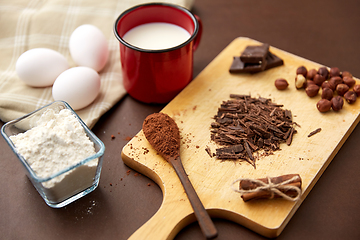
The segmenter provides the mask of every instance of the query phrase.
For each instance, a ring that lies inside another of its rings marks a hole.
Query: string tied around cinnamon
[[[241,193],[244,201],[246,201],[257,198],[266,198],[271,199],[278,195],[278,196],[290,201],[297,201],[301,196],[301,187],[295,186],[291,184],[297,181],[301,181],[300,176],[296,175],[288,179],[278,183],[273,182],[270,177],[266,177],[267,183],[258,179],[244,178],[239,178],[232,182],[231,187],[235,192]],[[234,184],[242,181],[248,181],[257,185],[255,188],[249,189],[238,189],[234,187]],[[285,194],[290,191],[296,194]]]

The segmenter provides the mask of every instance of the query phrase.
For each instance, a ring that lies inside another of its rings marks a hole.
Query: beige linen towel
[[[20,117],[54,101],[51,87],[41,88],[35,88],[28,86],[19,79],[15,71],[15,65],[19,56],[27,50],[35,48],[49,48],[59,52],[66,57],[71,67],[77,66],[71,58],[69,51],[68,44],[71,33],[79,26],[85,24],[92,24],[99,28],[108,40],[109,50],[109,59],[103,70],[99,73],[101,78],[101,87],[100,94],[91,105],[76,112],[91,129],[102,115],[118,102],[126,93],[122,83],[122,76],[120,67],[119,44],[113,33],[113,25],[116,19],[124,10],[138,4],[152,1],[130,0],[21,0],[14,1],[6,0],[0,0],[0,120],[4,122]],[[168,2],[180,5],[189,9],[192,4],[192,0],[172,0],[163,2]]]

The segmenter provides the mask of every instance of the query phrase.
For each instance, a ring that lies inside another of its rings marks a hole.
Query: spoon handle
[[[217,237],[218,234],[214,224],[211,219],[199,198],[188,177],[182,164],[180,156],[170,161],[182,184],[188,197],[193,209],[201,229],[203,233],[207,239],[211,239]]]

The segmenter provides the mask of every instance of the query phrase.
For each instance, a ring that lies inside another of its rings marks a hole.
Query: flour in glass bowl
[[[94,143],[89,139],[80,123],[69,109],[64,109],[57,113],[52,109],[48,109],[42,115],[38,121],[36,126],[23,133],[18,134],[10,137],[17,150],[25,159],[39,178],[46,178],[66,168],[78,163],[84,159],[95,154],[95,150]],[[76,168],[46,182],[42,183],[44,187],[50,190],[50,198],[60,201],[74,194],[80,189],[84,189],[91,186],[94,178],[98,162],[97,158]]]

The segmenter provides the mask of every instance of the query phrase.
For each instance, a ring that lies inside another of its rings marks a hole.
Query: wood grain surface
[[[247,45],[261,44],[249,38],[236,38],[174,99],[161,111],[174,118],[181,132],[181,156],[185,170],[202,202],[212,217],[224,218],[238,223],[266,237],[274,237],[279,235],[295,212],[357,124],[359,120],[360,100],[351,105],[345,102],[343,110],[336,112],[321,113],[315,108],[320,96],[309,98],[303,90],[296,90],[294,81],[296,69],[301,65],[311,68],[318,68],[322,65],[272,47],[269,50],[284,60],[285,65],[255,74],[230,74],[228,70],[232,62],[233,56],[239,56]],[[210,125],[222,101],[228,100],[231,93],[240,94],[249,94],[253,97],[266,97],[292,111],[294,121],[299,124],[291,145],[282,144],[281,149],[272,155],[260,158],[256,164],[256,169],[245,162],[235,161],[221,161],[208,155],[205,149],[208,145],[213,153],[218,146],[210,140]],[[172,239],[182,228],[195,220],[193,211],[175,171],[150,145],[141,131],[122,149],[122,158],[125,164],[152,179],[161,187],[163,194],[163,202],[157,213],[131,236],[130,239]],[[295,173],[300,174],[302,181],[302,198],[296,202],[287,201],[283,199],[261,200],[244,203],[239,194],[231,189],[230,184],[238,178],[254,178],[271,177]],[[286,78],[290,84],[286,90],[280,91],[275,88],[274,81],[278,78]],[[307,134],[320,127],[321,132],[309,138]],[[356,79],[358,85],[360,80]]]

